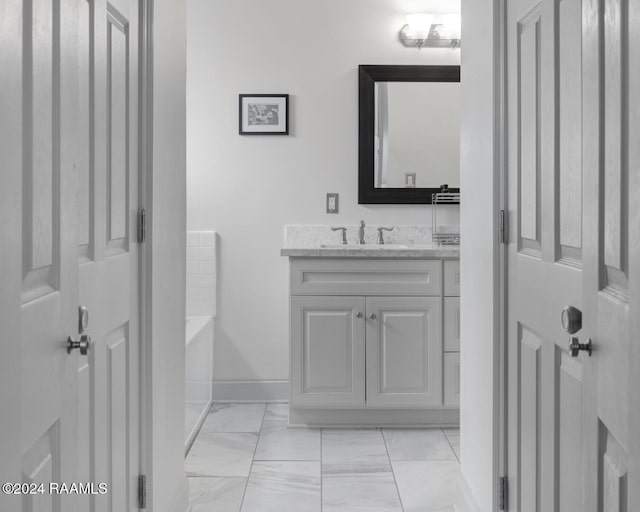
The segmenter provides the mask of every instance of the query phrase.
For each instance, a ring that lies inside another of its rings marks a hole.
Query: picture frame
[[[289,124],[288,120],[289,108],[289,94],[239,94],[239,135],[289,135]]]

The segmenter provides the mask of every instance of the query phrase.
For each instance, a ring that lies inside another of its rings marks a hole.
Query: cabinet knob
[[[363,317],[363,313],[361,312],[357,312],[355,316],[358,318],[362,318]]]
[[[369,316],[369,318],[373,320],[377,318],[377,315],[375,313],[371,313]]]

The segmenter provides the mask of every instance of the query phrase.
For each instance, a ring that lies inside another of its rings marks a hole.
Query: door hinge
[[[500,210],[499,219],[500,239],[500,243],[505,244],[507,243],[507,214],[505,210]]]
[[[146,475],[142,474],[138,476],[138,505],[140,509],[146,509],[146,491],[147,493],[146,484]]]
[[[499,478],[498,500],[499,510],[503,511],[506,510],[507,499],[508,495],[508,480],[506,476],[504,476]]]
[[[142,208],[138,210],[138,242],[143,244],[146,240],[146,209]]]

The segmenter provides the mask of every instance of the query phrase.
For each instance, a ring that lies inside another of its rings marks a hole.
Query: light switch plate
[[[339,211],[339,193],[327,193],[326,198],[326,213],[331,214],[337,214]]]

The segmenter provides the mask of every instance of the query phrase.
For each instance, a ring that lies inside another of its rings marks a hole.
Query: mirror
[[[460,66],[359,66],[359,204],[430,204],[432,194],[439,191],[442,184],[448,184],[451,192],[459,192],[459,154]]]

